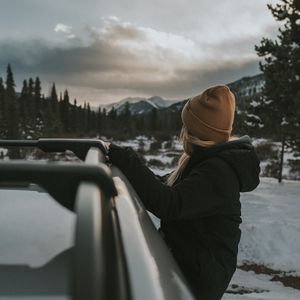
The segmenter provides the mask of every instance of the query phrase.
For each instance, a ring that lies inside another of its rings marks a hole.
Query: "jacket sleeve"
[[[159,179],[139,158],[132,148],[128,147],[122,148],[111,143],[108,155],[112,164],[120,168],[120,169],[128,179],[147,209],[159,218],[164,220],[187,219],[195,217],[206,216],[221,212],[226,202],[225,197],[221,196],[215,184],[216,171],[213,166],[209,165],[196,168],[190,173],[188,177],[176,185],[171,187],[163,183]]]

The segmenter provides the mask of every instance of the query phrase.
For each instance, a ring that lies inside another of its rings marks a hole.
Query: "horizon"
[[[5,74],[6,65],[10,63],[14,72],[17,90],[21,90],[22,80],[38,76],[42,83],[43,92],[46,96],[54,81],[59,92],[68,89],[71,99],[76,98],[79,104],[89,102],[93,107],[117,102],[127,97],[141,97],[148,98],[152,95],[158,95],[165,99],[179,100],[197,94],[208,86],[218,84],[227,84],[243,77],[253,76],[259,73],[259,59],[253,47],[264,37],[276,37],[278,25],[265,4],[279,2],[274,0],[255,0],[246,3],[236,0],[211,2],[207,0],[199,2],[192,0],[189,7],[181,1],[164,1],[158,13],[155,2],[127,0],[123,3],[89,0],[89,6],[78,1],[53,1],[47,0],[40,3],[30,0],[23,3],[13,0],[3,4],[1,12],[0,25],[4,30],[0,34],[0,74]],[[81,17],[81,11],[85,11],[85,18]],[[12,16],[16,19],[11,23]],[[131,9],[124,9],[129,5]]]

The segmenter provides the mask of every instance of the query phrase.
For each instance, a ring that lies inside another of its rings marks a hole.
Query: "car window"
[[[0,264],[16,264],[27,265],[33,267],[39,267],[47,263],[57,255],[67,249],[73,246],[73,236],[75,225],[75,214],[65,208],[52,199],[47,193],[32,191],[16,190],[0,189],[0,200],[1,204],[0,217],[0,237],[1,241],[0,260]]]

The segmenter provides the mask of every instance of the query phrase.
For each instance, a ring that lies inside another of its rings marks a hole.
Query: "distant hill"
[[[244,77],[238,80],[231,83],[227,84],[230,88],[236,95],[238,97],[253,96],[261,91],[264,84],[263,74],[259,74],[254,76],[248,77]]]

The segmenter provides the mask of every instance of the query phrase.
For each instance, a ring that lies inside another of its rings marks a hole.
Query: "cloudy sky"
[[[265,4],[279,2],[275,0],[153,0],[109,0],[42,0],[0,0],[0,76],[4,76],[7,63],[11,63],[17,83],[17,90],[21,89],[22,80],[31,76],[38,76],[42,79],[44,93],[48,94],[51,84],[55,82],[59,90],[68,89],[72,99],[76,97],[80,104],[85,100],[91,102],[93,106],[104,103],[115,102],[127,96],[146,96],[159,95],[169,99],[182,99],[196,94],[209,85],[231,82],[244,76],[258,74],[258,59],[253,46],[258,43],[263,36],[275,37],[278,25],[273,19]]]

